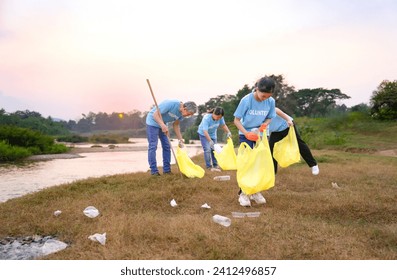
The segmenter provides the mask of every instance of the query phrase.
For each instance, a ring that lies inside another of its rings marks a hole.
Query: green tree
[[[294,112],[295,116],[299,116],[318,117],[325,116],[335,109],[337,107],[336,100],[341,99],[348,99],[351,97],[341,92],[339,89],[331,89],[318,88],[314,89],[302,89],[292,94],[294,99],[296,100],[296,104]]]
[[[377,119],[382,120],[397,120],[397,81],[395,80],[391,82],[387,80],[384,80],[373,93],[370,101],[371,105],[371,116]]]
[[[276,84],[274,92],[272,96],[275,100],[276,102],[276,106],[278,107],[289,114],[295,113],[294,112],[296,107],[297,106],[295,97],[293,93],[295,93],[295,87],[291,86],[286,83],[283,75],[272,75],[268,76],[274,80]]]

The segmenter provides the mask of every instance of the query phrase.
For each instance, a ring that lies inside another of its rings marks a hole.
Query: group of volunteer
[[[234,113],[234,124],[238,129],[240,146],[236,157],[233,148],[230,156],[236,158],[237,182],[240,188],[238,199],[241,206],[251,206],[251,200],[263,205],[267,201],[260,192],[274,186],[274,178],[279,164],[283,167],[295,162],[299,162],[301,156],[311,169],[313,175],[319,175],[318,165],[306,143],[301,138],[291,117],[278,108],[272,95],[275,88],[275,81],[266,75],[257,81],[252,92],[242,98]],[[171,174],[171,145],[169,140],[167,123],[173,123],[173,127],[179,142],[178,153],[184,144],[179,125],[181,120],[185,117],[191,116],[197,112],[197,106],[194,102],[190,101],[184,103],[178,100],[165,100],[149,112],[146,119],[148,144],[148,160],[152,176],[160,176],[155,155],[159,138],[162,146],[163,168],[163,174]],[[217,143],[217,129],[221,127],[228,137],[227,146],[233,145],[230,138],[232,135],[224,120],[224,110],[219,106],[204,115],[197,132],[203,149],[206,168],[212,171],[221,171],[222,165],[219,164],[218,159],[222,159],[221,154],[214,150]]]

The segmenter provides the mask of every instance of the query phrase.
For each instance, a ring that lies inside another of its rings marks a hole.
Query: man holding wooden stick
[[[178,100],[165,100],[151,110],[148,114],[146,120],[148,144],[149,144],[148,151],[148,160],[152,176],[160,176],[160,174],[157,166],[156,153],[158,141],[159,138],[162,146],[163,168],[163,173],[167,174],[171,173],[171,144],[169,140],[169,133],[167,123],[173,123],[173,128],[179,141],[179,146],[183,147],[183,139],[180,130],[180,121],[185,117],[193,115],[197,110],[197,106],[194,102],[190,101],[184,103]]]

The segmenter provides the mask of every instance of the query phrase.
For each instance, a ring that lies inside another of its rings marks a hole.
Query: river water
[[[49,187],[91,177],[99,177],[109,175],[138,172],[149,170],[147,159],[147,139],[129,139],[135,143],[118,145],[121,148],[127,148],[131,147],[140,148],[144,148],[144,151],[122,151],[118,152],[117,148],[109,152],[98,152],[82,153],[79,158],[63,159],[56,159],[32,162],[21,165],[0,165],[0,202],[4,202],[9,199],[17,197]],[[200,143],[186,145],[187,150],[190,157],[191,157],[203,152]],[[161,146],[160,142],[157,151],[157,162],[159,166],[162,166]],[[76,146],[86,148],[92,146],[90,144]],[[171,164],[175,163],[174,157],[172,156]],[[107,143],[102,146],[107,146]]]

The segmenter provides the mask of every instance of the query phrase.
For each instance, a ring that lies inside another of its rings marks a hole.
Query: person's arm
[[[231,137],[231,133],[227,125],[226,124],[222,126],[222,128],[225,132],[227,135],[227,137]]]
[[[236,117],[234,119],[234,123],[237,128],[245,135],[249,132],[244,128],[244,127],[241,122],[241,119]]]
[[[181,135],[180,128],[180,124],[179,120],[175,120],[177,121],[174,121],[173,126],[173,128],[179,141],[182,142],[183,142],[182,133]]]
[[[280,109],[276,107],[276,114],[282,118],[287,122],[288,126],[292,126],[293,124],[293,123],[290,117],[286,114]]]
[[[204,135],[208,142],[211,142],[212,140],[207,130],[203,130]]]
[[[155,110],[153,114],[153,117],[155,121],[159,124],[162,130],[165,134],[168,134],[168,128],[167,126],[163,121],[159,110]]]

